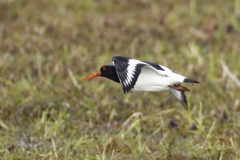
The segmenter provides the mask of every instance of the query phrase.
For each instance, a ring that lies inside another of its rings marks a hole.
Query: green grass
[[[193,0],[163,1],[128,0],[115,1],[109,0],[59,1],[1,0],[0,5],[0,131],[0,159],[82,159],[86,160],[131,159],[200,159],[229,160],[240,159],[240,92],[236,80],[240,79],[239,64],[240,56],[240,19],[240,0],[225,1],[217,0],[213,2],[204,0],[200,1]],[[167,92],[156,93],[134,92],[124,95],[120,85],[102,77],[87,81],[81,81],[81,78],[98,71],[102,65],[111,64],[111,58],[114,54],[162,64],[183,75],[200,81],[199,85],[185,84],[191,91],[187,96],[190,109],[186,111],[171,93]],[[226,65],[230,73],[223,69],[221,61]],[[235,81],[231,76],[235,76]]]

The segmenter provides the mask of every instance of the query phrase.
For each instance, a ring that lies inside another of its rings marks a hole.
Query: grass
[[[1,0],[0,5],[0,78],[0,155],[1,159],[82,159],[89,160],[120,159],[216,159],[220,160],[231,159],[240,159],[240,126],[239,117],[240,111],[239,72],[240,46],[240,21],[239,0],[225,1],[217,0],[213,2],[192,0],[166,1],[123,0],[119,1],[104,0],[100,1],[89,0],[85,1],[59,1]],[[189,102],[189,110],[184,110],[174,96],[167,92],[156,93],[134,92],[124,95],[120,85],[103,78],[98,78],[88,81],[79,81],[84,77],[99,70],[102,65],[111,64],[111,58],[114,54],[162,64],[183,75],[200,81],[199,85],[185,84],[192,91],[186,95]]]

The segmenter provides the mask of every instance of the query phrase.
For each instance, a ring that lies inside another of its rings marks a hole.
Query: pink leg
[[[179,91],[185,91],[189,92],[190,90],[183,86],[177,85],[169,85],[169,87]]]

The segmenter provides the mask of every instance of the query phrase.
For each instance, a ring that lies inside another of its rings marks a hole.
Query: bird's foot
[[[174,89],[178,91],[185,91],[189,92],[190,90],[187,88],[183,86],[179,85],[169,85],[169,87]]]

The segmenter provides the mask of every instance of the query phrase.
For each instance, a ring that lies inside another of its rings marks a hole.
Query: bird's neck
[[[105,77],[115,82],[120,83],[120,81],[118,77],[117,73],[114,66],[108,66],[107,70],[108,68],[108,73],[105,75],[102,76]]]
[[[119,83],[120,83],[120,81],[117,74],[115,68],[113,71],[112,69],[112,74],[109,76],[105,78],[108,78],[113,81]]]

